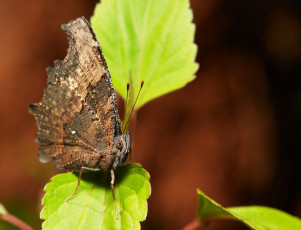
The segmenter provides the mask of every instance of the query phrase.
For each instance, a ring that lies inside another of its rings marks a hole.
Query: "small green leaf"
[[[2,215],[6,215],[7,213],[7,211],[2,203],[0,203],[0,217]]]
[[[272,208],[261,206],[251,206],[237,207],[225,208],[207,196],[201,191],[199,189],[197,190],[199,202],[198,213],[198,220],[203,223],[207,223],[213,220],[218,219],[231,219],[239,221],[243,223],[251,229],[260,230],[297,230],[301,229],[301,220],[298,218],[279,210]]]
[[[149,174],[138,164],[133,164],[127,166],[119,167],[115,173],[116,178],[114,186],[116,198],[118,214],[118,218],[116,221],[116,212],[111,190],[110,185],[110,177],[109,173],[91,172],[84,172],[81,179],[80,186],[76,194],[69,200],[65,202],[66,198],[73,193],[76,187],[78,179],[77,175],[70,173],[65,173],[54,176],[45,188],[46,193],[43,199],[44,208],[41,213],[41,218],[45,220],[43,224],[43,229],[87,229],[91,230],[96,229],[140,229],[140,221],[145,220],[147,213],[147,204],[146,200],[150,195],[150,191]]]
[[[227,208],[230,212],[244,220],[244,221],[250,225],[255,229],[264,230],[297,230],[301,229],[301,219],[293,216],[280,210],[268,207],[260,206],[248,206],[244,207],[235,207]]]
[[[96,7],[92,18],[91,19],[91,24],[100,42],[112,76],[112,80],[115,88],[121,95],[124,99],[126,96],[126,83],[130,82],[129,108],[131,108],[139,90],[141,80],[145,81],[144,86],[136,106],[139,107],[151,100],[155,98],[182,87],[194,79],[198,65],[195,61],[197,51],[197,47],[194,43],[195,26],[192,22],[193,15],[189,5],[189,0],[102,0]]]

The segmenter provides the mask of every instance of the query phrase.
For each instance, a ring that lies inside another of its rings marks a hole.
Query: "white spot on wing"
[[[93,46],[100,47],[100,46],[98,42],[98,41],[93,40]]]
[[[76,79],[71,78],[70,76],[68,79],[68,80],[70,87],[70,89],[75,89],[78,87],[78,83],[74,80]]]

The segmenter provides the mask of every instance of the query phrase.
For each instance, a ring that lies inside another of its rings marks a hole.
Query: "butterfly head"
[[[115,138],[115,144],[113,148],[113,152],[115,152],[115,158],[113,163],[112,168],[115,169],[120,165],[124,163],[128,157],[128,156],[131,151],[131,141],[130,134],[131,133],[127,132]]]

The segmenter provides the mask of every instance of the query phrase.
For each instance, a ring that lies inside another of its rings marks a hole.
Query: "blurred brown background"
[[[139,111],[137,127],[134,140],[133,161],[141,163],[151,174],[152,194],[149,200],[149,213],[147,219],[142,225],[142,229],[180,229],[194,219],[197,202],[196,187],[200,189],[225,206],[246,205],[266,205],[278,208],[301,217],[301,159],[300,155],[301,121],[301,3],[297,0],[276,0],[272,1],[246,0],[192,0],[191,5],[195,15],[194,21],[197,26],[196,39],[199,49],[197,60],[200,64],[196,80],[180,90],[150,102]],[[55,59],[64,59],[67,47],[67,39],[59,25],[83,15],[89,19],[98,0],[61,0],[39,1],[1,0],[0,5],[0,194],[0,200],[11,213],[26,221],[36,229],[40,229],[39,213],[43,187],[57,171],[54,163],[42,164],[37,160],[38,145],[34,142],[36,127],[33,116],[28,114],[28,105],[41,99],[46,82],[46,67],[52,65]],[[203,229],[247,229],[242,225],[227,221],[218,221]],[[0,229],[15,229],[9,225],[0,221]]]

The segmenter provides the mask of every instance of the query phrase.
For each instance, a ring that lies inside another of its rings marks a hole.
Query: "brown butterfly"
[[[70,198],[75,194],[80,182],[81,172],[86,170],[99,171],[110,171],[111,175],[111,185],[113,192],[113,199],[115,200],[113,184],[115,179],[114,170],[125,162],[131,150],[131,140],[129,132],[122,133],[119,115],[116,105],[116,101],[109,71],[103,53],[94,33],[88,22],[83,16],[66,24],[62,25],[62,29],[67,33],[69,42],[69,47],[67,51],[67,56],[61,61],[55,61],[54,67],[47,67],[48,81],[48,85],[44,92],[44,96],[39,103],[30,105],[30,112],[35,116],[38,127],[38,131],[36,139],[40,144],[39,158],[41,162],[56,161],[56,165],[58,169],[76,172],[80,172],[79,177],[78,184],[74,192],[66,200]]]

